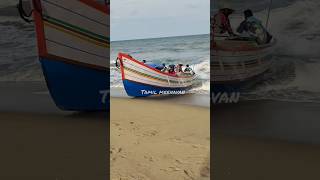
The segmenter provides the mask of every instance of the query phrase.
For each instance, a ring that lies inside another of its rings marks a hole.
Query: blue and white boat
[[[130,96],[135,97],[143,97],[161,95],[179,95],[186,94],[187,91],[192,88],[196,78],[196,76],[192,71],[191,73],[171,74],[161,71],[156,68],[157,65],[144,63],[137,60],[127,54],[119,53],[117,59],[117,63],[120,67],[122,76],[122,79],[126,93]]]
[[[36,28],[38,47],[39,59],[41,63],[49,91],[56,105],[63,110],[88,111],[98,111],[107,109],[109,106],[108,92],[109,94],[109,11],[109,5],[107,1],[85,0],[32,0],[33,14]]]

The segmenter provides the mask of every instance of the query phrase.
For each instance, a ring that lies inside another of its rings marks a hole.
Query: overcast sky
[[[186,35],[203,34],[209,34],[209,28],[210,4],[209,0],[115,0],[111,2],[111,41],[122,40],[137,39],[161,37]]]

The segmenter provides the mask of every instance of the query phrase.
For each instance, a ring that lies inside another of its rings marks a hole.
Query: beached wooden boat
[[[161,71],[149,65],[139,61],[131,57],[130,55],[122,53],[118,53],[118,59],[120,66],[124,87],[126,91],[129,96],[138,97],[144,97],[154,95],[178,95],[185,94],[192,86],[196,77],[194,73],[190,74],[176,75],[172,75]]]
[[[212,49],[211,61],[212,75],[212,79],[215,84],[226,84],[242,82],[250,79],[261,74],[270,68],[272,63],[271,56],[273,50],[277,40],[272,40],[269,44],[258,45],[255,41],[241,40],[235,38],[231,39],[224,37],[216,37],[214,41],[215,43]]]
[[[230,99],[237,99],[236,101],[232,100],[232,103],[238,101],[238,98],[243,88],[257,81],[261,75],[269,69],[273,63],[272,58],[272,53],[276,44],[276,40],[272,39],[268,44],[258,45],[256,41],[244,40],[240,38],[232,38],[215,36],[211,49],[211,77],[212,91],[214,94],[216,101],[215,103],[218,102],[228,103]]]
[[[100,110],[105,110],[108,106],[109,75],[108,76],[109,60],[109,5],[107,1],[85,0],[32,0],[33,11],[33,15],[36,27],[39,57],[50,93],[54,101],[58,107],[64,110],[91,111]]]

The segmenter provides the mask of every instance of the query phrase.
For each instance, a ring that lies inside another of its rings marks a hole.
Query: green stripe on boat
[[[75,31],[78,33],[80,33],[87,36],[87,37],[95,39],[99,41],[101,41],[105,43],[109,43],[109,38],[92,32],[87,30],[73,25],[68,23],[52,17],[45,15],[44,16],[49,23],[54,23],[52,24],[58,25],[70,30]]]

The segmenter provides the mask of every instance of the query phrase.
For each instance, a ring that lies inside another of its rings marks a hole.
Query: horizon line
[[[205,33],[207,34],[191,34],[187,35],[189,34],[184,35],[180,35],[168,36],[152,37],[148,38],[141,38],[127,39],[113,40],[109,42],[112,42],[127,41],[142,40],[153,39],[168,38],[180,37],[189,36],[195,36],[206,35],[210,35],[210,33]]]

